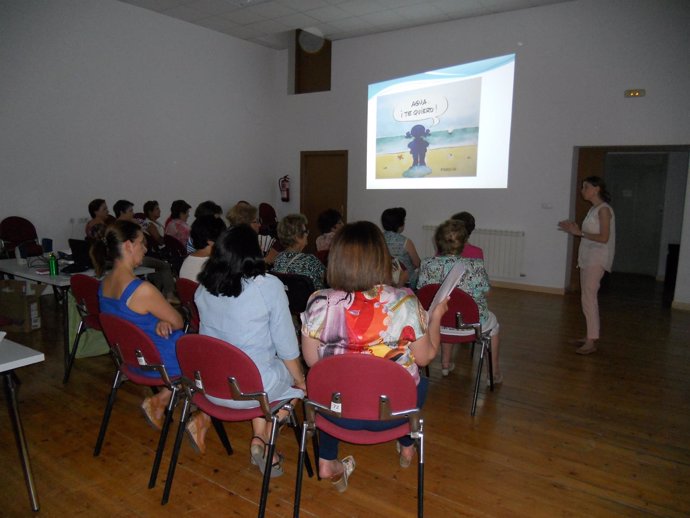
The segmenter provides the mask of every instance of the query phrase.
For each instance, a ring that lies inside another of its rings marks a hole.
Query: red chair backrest
[[[320,250],[316,252],[316,256],[326,267],[328,264],[329,250]]]
[[[245,393],[263,392],[263,383],[258,369],[250,357],[240,349],[222,340],[209,336],[194,334],[183,335],[177,342],[176,352],[181,371],[184,377],[194,381],[196,371],[200,373],[204,390],[207,395],[225,399],[233,399],[228,382],[228,377],[236,378],[240,390]]]
[[[177,291],[181,304],[188,309],[190,317],[190,323],[193,328],[198,331],[200,324],[199,312],[194,300],[194,296],[199,284],[191,280],[183,278],[177,278],[176,285]]]
[[[27,257],[34,256],[42,254],[42,249],[37,242],[37,234],[34,225],[28,220],[22,217],[15,216],[11,216],[4,219],[0,222],[0,239],[5,242],[4,246],[7,253],[12,253],[18,245],[25,244],[25,252]]]
[[[174,237],[168,234],[163,236],[165,246],[169,253],[180,258],[183,258],[187,256],[187,252],[186,245],[182,243]]]
[[[162,384],[160,379],[143,376],[137,373],[140,366],[136,351],[140,351],[148,365],[162,365],[162,361],[158,350],[149,337],[140,328],[128,321],[114,315],[101,312],[99,317],[103,331],[110,346],[118,351],[123,363],[121,367],[129,378],[136,383],[148,385],[158,385]]]
[[[334,356],[322,359],[309,370],[307,377],[307,393],[310,400],[330,408],[331,401],[334,393],[340,393],[342,417],[354,419],[379,420],[379,399],[382,394],[388,396],[392,412],[417,408],[417,392],[414,380],[405,369],[393,361],[369,355],[352,353]]]
[[[480,317],[478,307],[473,298],[467,293],[456,287],[451,292],[447,311],[441,320],[441,327],[456,328],[457,319],[457,313],[461,314],[463,324],[476,324],[480,322]],[[424,308],[428,309],[436,293],[440,287],[440,284],[431,284],[420,288],[417,292],[417,296]],[[441,331],[444,341],[453,342],[468,342],[474,340],[474,335],[463,336],[449,335],[444,334],[442,329]]]
[[[310,295],[315,291],[312,279],[306,276],[297,274],[285,273],[271,271],[270,273],[278,278],[283,282],[288,300],[291,314],[298,315],[305,310]]]
[[[70,279],[70,284],[72,293],[78,305],[82,306],[86,309],[86,314],[82,314],[82,319],[86,321],[87,326],[101,331],[100,319],[99,321],[100,307],[98,296],[99,281],[93,277],[81,274],[73,274]]]

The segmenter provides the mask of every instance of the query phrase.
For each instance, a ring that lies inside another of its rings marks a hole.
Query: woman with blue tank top
[[[172,307],[161,293],[150,283],[136,277],[134,271],[142,262],[147,250],[143,231],[139,225],[131,221],[118,220],[112,225],[108,227],[103,238],[94,242],[91,249],[91,255],[98,277],[104,273],[106,261],[113,260],[113,267],[103,279],[99,288],[99,300],[101,312],[114,315],[129,321],[144,331],[151,339],[159,351],[163,362],[170,376],[180,376],[180,368],[176,357],[175,346],[177,339],[183,335],[183,320],[179,312]],[[141,406],[147,420],[155,429],[161,429],[164,419],[164,412],[171,398],[171,391],[164,388],[153,396],[145,398]],[[203,441],[211,419],[203,413],[198,412],[188,425],[188,431],[199,450],[203,451]]]

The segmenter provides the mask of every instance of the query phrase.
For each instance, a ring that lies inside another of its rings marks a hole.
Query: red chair
[[[277,225],[278,223],[275,209],[269,203],[261,202],[258,210],[261,223],[260,234],[266,234],[275,237]]]
[[[100,322],[111,349],[111,353],[117,367],[111,390],[104,413],[93,456],[99,456],[118,390],[125,381],[131,381],[136,384],[156,388],[166,387],[172,391],[172,396],[166,411],[166,415],[159,439],[148,487],[151,488],[155,486],[157,476],[174,409],[179,397],[179,378],[171,378],[161,360],[159,352],[149,337],[139,328],[126,320],[110,314],[100,313]],[[142,371],[147,372],[154,372],[159,375],[153,377],[144,375]]]
[[[168,261],[171,266],[174,276],[178,277],[182,263],[188,254],[186,247],[186,245],[177,240],[175,237],[167,234],[163,236],[164,242],[163,256],[166,261]]]
[[[320,250],[316,252],[316,256],[321,262],[324,266],[328,265],[329,250]]]
[[[63,385],[68,382],[72,367],[74,363],[76,354],[81,336],[86,330],[91,329],[102,331],[102,329],[99,318],[100,310],[98,295],[98,291],[100,283],[96,278],[81,274],[73,274],[70,279],[70,283],[71,291],[76,301],[77,310],[81,318],[76,334],[73,346],[66,360],[65,371],[63,379]]]
[[[182,307],[185,319],[185,333],[189,332],[198,333],[200,325],[200,318],[198,310],[194,300],[194,296],[199,284],[196,282],[183,278],[178,278],[176,282],[176,288]]]
[[[472,355],[474,351],[474,343],[480,342],[481,348],[478,364],[471,410],[471,415],[475,416],[482,370],[485,353],[488,357],[488,366],[490,385],[490,390],[494,391],[491,349],[491,335],[487,332],[483,332],[480,319],[479,310],[475,301],[470,295],[456,287],[451,293],[447,311],[441,320],[441,341],[448,343],[472,343]],[[431,284],[418,289],[417,296],[423,307],[428,310],[431,303],[440,286],[439,284]]]
[[[315,459],[318,463],[318,442],[315,431],[321,430],[340,440],[355,444],[376,444],[396,440],[405,435],[411,435],[415,440],[418,456],[418,517],[423,517],[424,453],[423,419],[417,404],[417,389],[413,379],[405,369],[393,361],[368,355],[356,354],[345,354],[326,358],[314,364],[307,376],[307,391],[308,397],[305,401],[305,420],[303,424],[294,505],[294,518],[299,517],[302,479],[302,465],[306,450],[306,439],[308,432],[313,434]],[[326,419],[324,415],[350,419],[380,421],[391,420],[405,420],[399,425],[383,431],[350,430]]]
[[[271,271],[270,273],[282,281],[284,285],[286,294],[288,298],[290,313],[298,317],[305,309],[310,295],[315,291],[312,279],[304,275],[277,272]]]
[[[34,225],[28,220],[24,218],[16,216],[12,216],[4,219],[0,222],[0,239],[3,243],[4,251],[8,258],[14,257],[16,248],[21,248],[23,252],[23,257],[31,257],[43,255],[43,249],[38,242],[38,237]]]
[[[270,402],[264,390],[260,374],[256,366],[249,356],[235,346],[213,337],[201,335],[186,335],[178,340],[176,350],[185,385],[186,395],[170,463],[162,504],[168,501],[186,423],[191,414],[190,407],[192,403],[208,415],[221,421],[233,422],[246,421],[259,417],[263,417],[272,423],[272,431],[268,445],[258,514],[260,518],[264,516],[271,472],[271,466],[279,427],[285,422],[294,429],[296,439],[299,444],[299,434],[294,410],[289,400]],[[250,409],[235,409],[217,405],[206,399],[205,394],[219,398],[249,401],[256,401],[260,406]],[[283,409],[288,410],[288,417],[279,420],[277,413]],[[307,467],[311,477],[311,465]]]

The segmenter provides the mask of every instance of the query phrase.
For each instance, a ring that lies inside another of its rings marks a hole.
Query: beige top
[[[586,233],[597,234],[601,233],[599,212],[602,207],[607,207],[611,213],[611,217],[608,243],[602,243],[590,240],[583,237],[580,243],[578,255],[578,267],[582,268],[593,265],[601,265],[605,271],[611,271],[613,261],[615,252],[615,218],[613,210],[609,204],[605,203],[601,203],[600,205],[591,207],[582,223],[582,231]]]

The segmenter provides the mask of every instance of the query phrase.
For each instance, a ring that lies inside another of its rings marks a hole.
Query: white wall
[[[23,215],[35,223],[40,237],[53,237],[62,248],[70,234],[83,238],[83,224],[70,225],[69,220],[88,217],[87,204],[92,198],[104,197],[111,207],[118,198],[130,199],[140,211],[145,200],[158,199],[165,217],[173,199],[183,198],[193,205],[211,198],[227,209],[239,199],[261,202],[270,190],[267,171],[275,165],[265,145],[275,138],[273,115],[282,90],[276,83],[273,66],[274,51],[123,3],[107,0],[15,0],[0,3],[0,149],[2,176],[0,187],[0,216]]]
[[[421,241],[423,224],[439,222],[458,210],[472,211],[481,227],[526,230],[527,236],[526,284],[555,288],[566,285],[567,237],[556,230],[556,222],[571,213],[574,146],[690,144],[690,118],[678,114],[690,113],[688,60],[690,3],[683,1],[614,0],[610,1],[585,0],[333,42],[332,92],[289,97],[284,120],[301,122],[299,132],[286,132],[281,148],[292,171],[299,172],[299,151],[307,149],[349,149],[349,218],[377,220],[385,207],[402,205],[408,210],[406,234],[415,241]],[[509,186],[508,190],[444,191],[367,191],[365,187],[365,143],[367,84],[381,80],[512,52],[517,53]],[[645,87],[648,96],[638,99],[624,99],[624,89]],[[541,209],[543,203],[553,205],[553,209]]]
[[[0,3],[0,150],[2,174],[0,215],[27,215],[36,223],[41,236],[56,237],[61,247],[71,231],[69,218],[86,216],[86,204],[92,197],[128,198],[138,205],[154,197],[165,207],[178,196],[194,204],[210,197],[227,207],[239,199],[274,201],[280,215],[299,208],[299,151],[342,148],[349,150],[349,218],[377,220],[384,207],[402,205],[408,209],[407,235],[420,242],[423,224],[439,222],[457,210],[470,210],[482,227],[523,229],[527,234],[526,284],[557,289],[565,286],[568,239],[556,230],[556,222],[572,213],[573,146],[690,144],[690,108],[687,52],[690,47],[690,4],[684,0],[584,0],[334,42],[332,92],[287,97],[288,53],[270,50],[113,0],[8,0]],[[367,85],[372,82],[512,52],[517,54],[509,188],[505,190],[451,191],[366,191],[364,174]],[[690,303],[690,288],[679,287],[690,284],[690,203],[686,203],[677,301]],[[276,179],[285,173],[293,177],[293,201],[287,205],[277,202]],[[646,88],[646,98],[623,99],[626,88]]]

